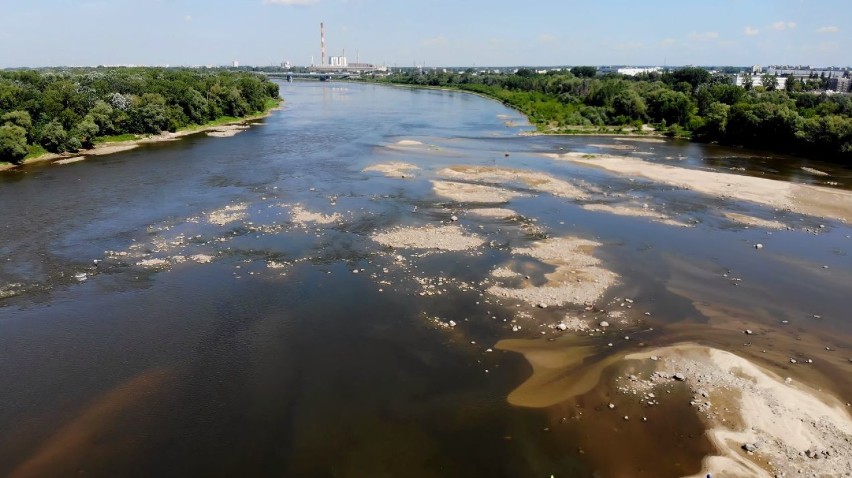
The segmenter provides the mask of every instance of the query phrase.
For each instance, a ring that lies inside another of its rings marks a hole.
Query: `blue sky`
[[[637,65],[706,65],[797,64],[849,66],[852,62],[852,0],[611,0],[584,1],[434,0],[41,0],[0,0],[0,67],[117,64],[221,65],[236,60],[245,65],[271,65],[287,60],[299,66],[319,61],[319,22],[325,22],[328,54],[342,54],[354,62],[357,51],[361,61],[387,65],[468,66],[614,64]]]

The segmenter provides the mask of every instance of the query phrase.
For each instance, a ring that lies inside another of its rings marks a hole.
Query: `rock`
[[[629,420],[629,416],[626,415],[622,418],[626,421],[628,421]]]
[[[650,360],[654,361],[658,361],[659,359],[659,357],[655,355],[652,355],[650,358]]]
[[[606,321],[601,321],[599,324],[600,327],[608,327],[610,324]]]
[[[763,248],[763,244],[759,243],[754,245],[755,249],[759,249],[758,250]]]
[[[516,332],[522,329],[520,328],[522,327],[515,325],[512,326],[512,331],[515,332]]]
[[[543,309],[548,307],[547,304],[542,302],[538,304],[538,307]]]
[[[798,361],[794,358],[791,358],[790,361],[791,364],[796,364],[797,362]]]
[[[754,444],[750,443],[745,443],[742,447],[745,451],[750,452],[755,452],[757,449]]]
[[[455,321],[451,320],[448,323],[450,327],[455,327],[457,325]]]
[[[680,381],[685,381],[685,377],[684,374],[677,372],[679,373],[675,373],[673,376],[674,379]]]
[[[613,409],[615,408],[615,404],[611,403],[608,404],[609,409]]]
[[[558,330],[563,331],[567,330],[567,325],[563,323],[559,323],[556,327]]]
[[[747,335],[752,335],[753,333],[753,331],[749,329],[747,329],[743,332]]]
[[[458,221],[458,217],[454,215],[453,216],[452,215],[450,219],[453,223],[454,222]]]

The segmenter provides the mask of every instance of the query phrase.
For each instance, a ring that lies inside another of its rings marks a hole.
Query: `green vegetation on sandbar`
[[[792,153],[801,153],[852,166],[852,97],[847,94],[830,95],[823,92],[826,80],[822,77],[803,80],[788,78],[784,90],[760,86],[745,88],[735,86],[731,75],[713,74],[702,68],[690,67],[662,73],[644,73],[633,77],[616,74],[598,75],[594,67],[575,67],[570,70],[539,73],[523,68],[512,74],[485,73],[468,70],[460,73],[410,70],[365,79],[371,81],[414,86],[450,88],[478,93],[496,99],[525,114],[540,132],[565,134],[642,133],[644,124],[652,124],[657,132],[671,136]],[[775,76],[767,76],[762,84],[776,85]]]
[[[0,71],[0,162],[17,163],[46,153],[75,152],[83,148],[90,148],[98,143],[135,140],[143,136],[218,125],[252,117],[268,111],[280,102],[278,85],[262,76],[249,73],[212,70],[149,68],[98,68],[84,69]]]

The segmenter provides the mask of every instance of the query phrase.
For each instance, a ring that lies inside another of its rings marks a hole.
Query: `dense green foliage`
[[[0,71],[0,161],[20,162],[29,151],[41,147],[51,152],[66,152],[91,147],[99,138],[136,134],[157,134],[194,125],[202,125],[223,117],[242,117],[265,110],[272,99],[278,100],[279,86],[261,75],[216,70],[212,71],[152,68],[100,68],[62,71]]]
[[[703,68],[686,68],[664,73],[641,74],[634,77],[613,74],[597,76],[593,67],[576,67],[567,72],[551,72],[540,74],[528,69],[521,69],[515,74],[476,74],[471,70],[462,73],[426,72],[412,70],[374,79],[392,83],[455,88],[480,93],[497,99],[527,115],[542,132],[626,131],[648,123],[667,134],[726,144],[820,155],[824,158],[852,165],[852,97],[848,95],[828,95],[823,93],[826,79],[789,80],[784,90],[774,89],[775,77],[765,78],[768,89],[760,86],[746,89],[733,85],[731,75],[712,75]]]

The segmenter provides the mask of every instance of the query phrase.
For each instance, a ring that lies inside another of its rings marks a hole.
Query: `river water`
[[[532,129],[519,114],[494,102],[467,94],[354,84],[300,82],[281,84],[286,107],[232,138],[200,135],[64,165],[41,165],[0,174],[0,201],[5,207],[0,239],[0,476],[559,476],[678,476],[697,472],[710,446],[687,399],[660,409],[647,424],[619,422],[606,413],[612,370],[604,370],[599,387],[571,401],[540,408],[509,405],[506,397],[531,374],[523,355],[492,349],[501,338],[528,338],[550,347],[560,332],[544,327],[584,308],[539,309],[487,296],[483,282],[490,270],[512,257],[509,248],[549,237],[574,236],[600,241],[596,256],[621,278],[601,303],[632,296],[625,329],[640,339],[613,349],[694,341],[734,351],[784,375],[793,375],[850,401],[852,229],[837,221],[783,212],[613,175],[601,170],[549,160],[540,154],[560,151],[613,152],[656,162],[677,161],[682,166],[850,188],[850,173],[813,161],[675,141],[625,144],[613,138],[521,136]],[[435,196],[430,181],[440,169],[458,164],[534,170],[571,181],[581,180],[659,207],[694,226],[682,227],[585,209],[573,200],[533,191],[509,203],[522,220],[475,218],[464,213],[472,207]],[[380,246],[369,235],[396,227],[447,222],[458,214],[460,225],[489,239],[474,252],[423,253]],[[783,222],[790,227],[775,231],[734,223],[715,213],[722,207]],[[405,179],[362,170],[372,164],[402,161],[422,168]],[[295,210],[336,216],[334,221],[297,221]],[[813,367],[789,367],[790,356],[815,357]],[[514,333],[511,327],[518,309],[527,310],[529,321]],[[745,326],[764,332],[753,338],[742,335]],[[612,350],[599,343],[594,353],[603,358]],[[830,176],[812,175],[802,165],[828,172]]]

